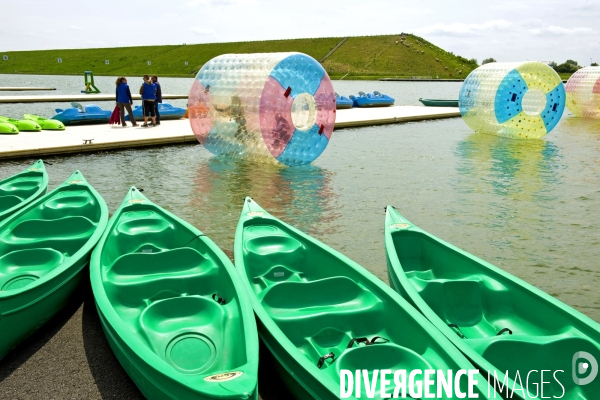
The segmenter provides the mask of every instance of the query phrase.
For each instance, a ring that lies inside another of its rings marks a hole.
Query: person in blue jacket
[[[148,117],[151,117],[152,122],[152,126],[156,126],[155,108],[156,94],[157,86],[151,82],[148,75],[144,75],[143,79],[143,83],[140,89],[140,93],[142,97],[143,105],[144,119],[144,123],[141,127],[148,127]]]
[[[156,121],[156,125],[160,125],[159,103],[162,103],[162,93],[161,86],[158,80],[157,76],[152,76],[152,83],[153,83],[157,86],[156,93],[155,109]]]
[[[137,126],[136,120],[133,114],[131,106],[133,102],[131,93],[125,77],[119,77],[116,82],[116,103],[119,108],[120,114],[120,120],[123,127],[126,127],[127,125],[125,121],[125,108],[128,113],[133,126]]]

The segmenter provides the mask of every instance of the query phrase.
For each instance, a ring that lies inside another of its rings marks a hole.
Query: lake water
[[[581,120],[566,112],[559,124],[544,140],[518,141],[473,133],[460,118],[453,119],[350,129],[336,131],[326,151],[309,167],[289,168],[216,158],[199,145],[186,145],[47,158],[51,187],[57,186],[78,168],[105,198],[112,212],[118,207],[130,186],[137,185],[153,201],[197,226],[232,256],[234,233],[244,197],[249,195],[274,215],[296,226],[350,257],[387,282],[387,272],[383,241],[384,206],[392,204],[407,218],[425,230],[522,278],[600,322],[600,121]],[[418,97],[457,98],[461,83],[415,82],[335,81],[334,86],[341,95],[377,90],[395,97],[397,105],[418,105]],[[55,93],[73,94],[84,88],[82,77],[0,75],[0,86],[52,86],[58,89]],[[49,117],[60,104],[0,104],[0,115],[17,116],[29,111]],[[188,93],[192,79],[162,78],[163,93]],[[15,173],[30,165],[33,160],[0,161],[0,179]],[[97,87],[106,92],[113,91],[115,78],[96,77]],[[140,77],[128,77],[132,88],[137,88]],[[173,105],[185,106],[186,100],[174,100]],[[113,102],[98,104],[112,109]],[[20,94],[41,94],[45,92],[26,92]]]

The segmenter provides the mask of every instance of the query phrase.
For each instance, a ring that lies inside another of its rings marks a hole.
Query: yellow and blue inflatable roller
[[[311,57],[300,53],[267,53],[263,54],[228,54],[219,56],[206,63],[198,73],[190,91],[188,106],[188,114],[193,131],[201,144],[214,154],[224,154],[253,159],[275,159],[283,164],[292,166],[311,163],[324,151],[331,137],[334,128],[336,108],[335,95],[330,79],[321,65]]]
[[[485,64],[471,72],[462,85],[459,97],[460,112],[466,124],[477,132],[493,134],[516,139],[536,139],[542,137],[553,129],[559,121],[563,113],[566,102],[565,88],[559,75],[548,65],[537,62],[522,62],[520,63],[493,63]]]
[[[594,66],[580,69],[573,74],[566,83],[567,107],[571,113],[580,117],[587,118],[600,119],[600,66]]]

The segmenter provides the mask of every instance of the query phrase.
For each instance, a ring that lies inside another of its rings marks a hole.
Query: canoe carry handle
[[[369,345],[372,343],[365,337],[362,337],[358,338],[354,338],[350,340],[347,346],[347,349],[352,348],[355,343],[366,343],[364,344]]]
[[[501,335],[505,332],[509,332],[510,335],[512,335],[512,330],[511,330],[508,328],[504,328],[502,329],[498,332],[496,336],[500,336]]]
[[[321,369],[327,359],[332,359],[332,362],[335,358],[335,354],[332,352],[329,353],[321,357],[320,358],[317,364],[317,366],[320,370]]]
[[[217,302],[217,303],[221,305],[225,305],[226,304],[226,300],[215,293],[215,294],[212,295],[213,300]]]
[[[455,324],[448,324],[448,327],[455,329],[455,333],[457,333],[457,334],[460,338],[465,339],[467,338],[461,331],[459,326]]]

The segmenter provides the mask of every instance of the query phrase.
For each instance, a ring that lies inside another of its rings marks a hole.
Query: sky
[[[600,63],[600,0],[504,0],[428,0],[304,0],[300,1],[274,0],[106,0],[100,1],[0,0],[3,17],[0,26],[0,51],[46,49],[84,48],[264,40],[315,37],[337,37],[413,33],[453,53],[480,61],[491,56],[498,61],[519,61],[530,60],[563,62],[570,58],[585,66],[594,61]]]

